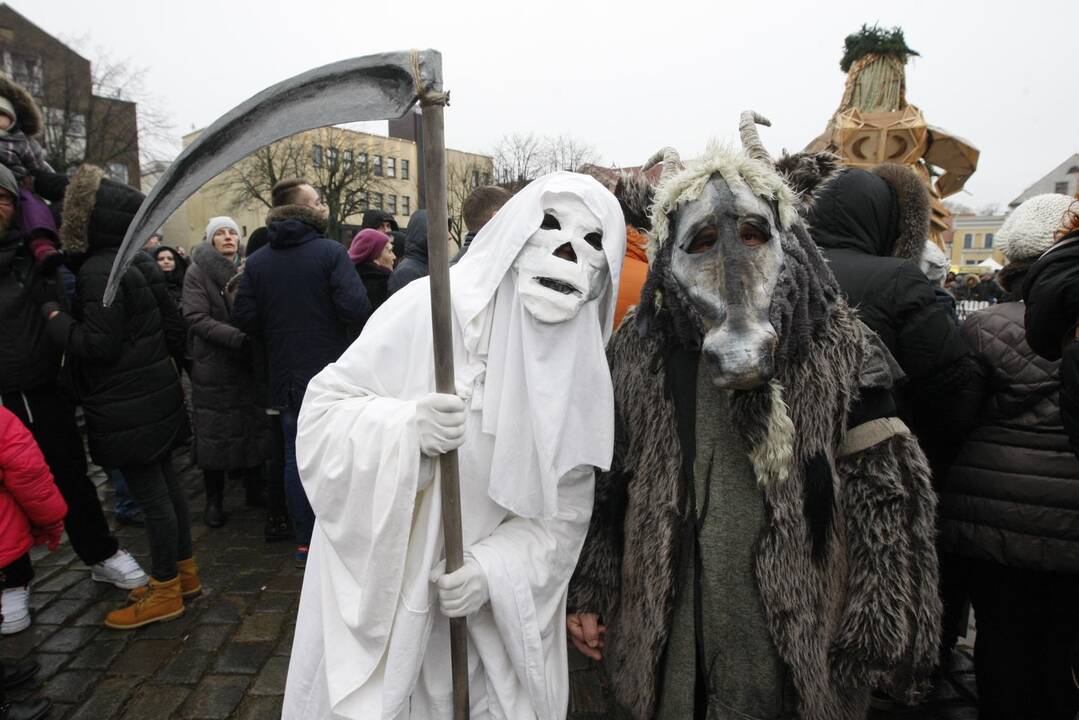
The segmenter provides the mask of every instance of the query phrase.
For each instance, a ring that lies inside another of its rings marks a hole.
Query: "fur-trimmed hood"
[[[119,248],[145,197],[142,193],[127,185],[107,178],[101,167],[85,164],[78,167],[70,177],[55,173],[43,172],[35,176],[34,191],[60,208],[60,225],[59,232],[62,248],[69,254],[83,254],[94,248]]]
[[[267,215],[266,222],[267,226],[287,220],[297,220],[316,229],[320,233],[324,233],[327,228],[327,218],[326,214],[308,206],[292,204],[272,208]]]
[[[921,258],[925,241],[929,237],[931,206],[929,191],[914,171],[904,166],[893,164],[884,164],[867,171],[855,168],[848,168],[834,175],[815,190],[807,189],[813,199],[808,215],[813,238],[819,246],[835,249],[847,249],[883,257],[891,256],[917,262]]]
[[[104,177],[104,172],[101,168],[91,165],[82,165],[72,174],[62,195],[61,224],[59,230],[61,246],[65,252],[76,255],[86,253],[89,249],[89,234],[91,218],[96,204],[96,196]]]
[[[239,271],[239,267],[215,249],[211,242],[205,241],[195,247],[191,253],[191,263],[202,270],[219,290],[224,290],[230,281]]]
[[[805,211],[812,205],[817,190],[844,169],[841,160],[837,155],[827,152],[803,152],[792,154],[784,153],[776,162],[776,168],[792,191],[798,198]]]
[[[22,131],[28,138],[38,134],[43,126],[42,113],[30,93],[22,86],[4,75],[0,75],[0,95],[6,98],[11,102],[18,117],[14,127]]]

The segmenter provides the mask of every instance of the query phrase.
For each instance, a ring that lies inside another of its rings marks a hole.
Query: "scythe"
[[[180,205],[210,180],[264,146],[299,132],[337,124],[402,117],[419,101],[423,114],[424,165],[428,206],[429,260],[436,385],[439,393],[455,394],[452,348],[448,262],[448,218],[443,106],[448,104],[448,94],[442,91],[441,53],[431,49],[380,54],[341,61],[305,72],[258,93],[217,120],[177,157],[145,199],[128,230],[112,268],[103,301],[108,306],[114,299],[123,275],[148,238]],[[442,507],[447,573],[463,566],[458,458],[456,450],[441,456]],[[450,618],[455,720],[467,720],[469,712],[466,618]]]

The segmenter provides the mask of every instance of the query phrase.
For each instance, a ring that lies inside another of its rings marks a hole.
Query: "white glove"
[[[417,421],[420,449],[423,454],[433,457],[458,448],[463,444],[465,420],[465,402],[455,395],[431,393],[416,401]]]
[[[443,614],[451,618],[471,615],[489,601],[489,592],[487,579],[479,564],[472,558],[466,555],[464,565],[453,573],[445,574],[445,561],[440,561],[430,574],[430,580],[437,585],[440,606]]]

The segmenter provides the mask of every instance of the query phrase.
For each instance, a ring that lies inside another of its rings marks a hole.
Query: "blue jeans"
[[[115,514],[119,517],[132,518],[141,510],[131,493],[124,475],[119,469],[112,468],[105,471],[110,481],[112,482],[115,494]]]
[[[287,505],[292,521],[298,546],[306,546],[310,544],[315,516],[301,482],[296,457],[296,443],[298,410],[287,409],[280,412],[281,426],[284,438],[284,480]]]

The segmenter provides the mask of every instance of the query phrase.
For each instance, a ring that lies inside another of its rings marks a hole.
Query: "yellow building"
[[[403,231],[419,203],[421,166],[414,141],[331,127],[309,131],[287,138],[260,151],[207,184],[181,206],[162,228],[166,244],[190,248],[200,241],[209,218],[221,215],[230,216],[236,221],[245,237],[264,224],[270,201],[270,189],[277,180],[289,177],[303,177],[319,190],[330,205],[337,203],[346,216],[337,233],[337,239],[347,242],[358,229],[363,211],[368,208],[382,209],[392,214]],[[451,225],[460,225],[460,204],[471,189],[490,182],[494,161],[488,156],[449,149],[447,153]],[[201,134],[201,129],[183,137],[184,148]],[[461,234],[455,226],[451,240],[456,240]]]
[[[961,272],[968,268],[980,265],[988,259],[992,259],[1003,266],[1004,262],[1003,255],[994,246],[994,239],[1005,219],[1006,215],[987,215],[961,214],[954,217],[954,231],[951,244],[951,264]]]

